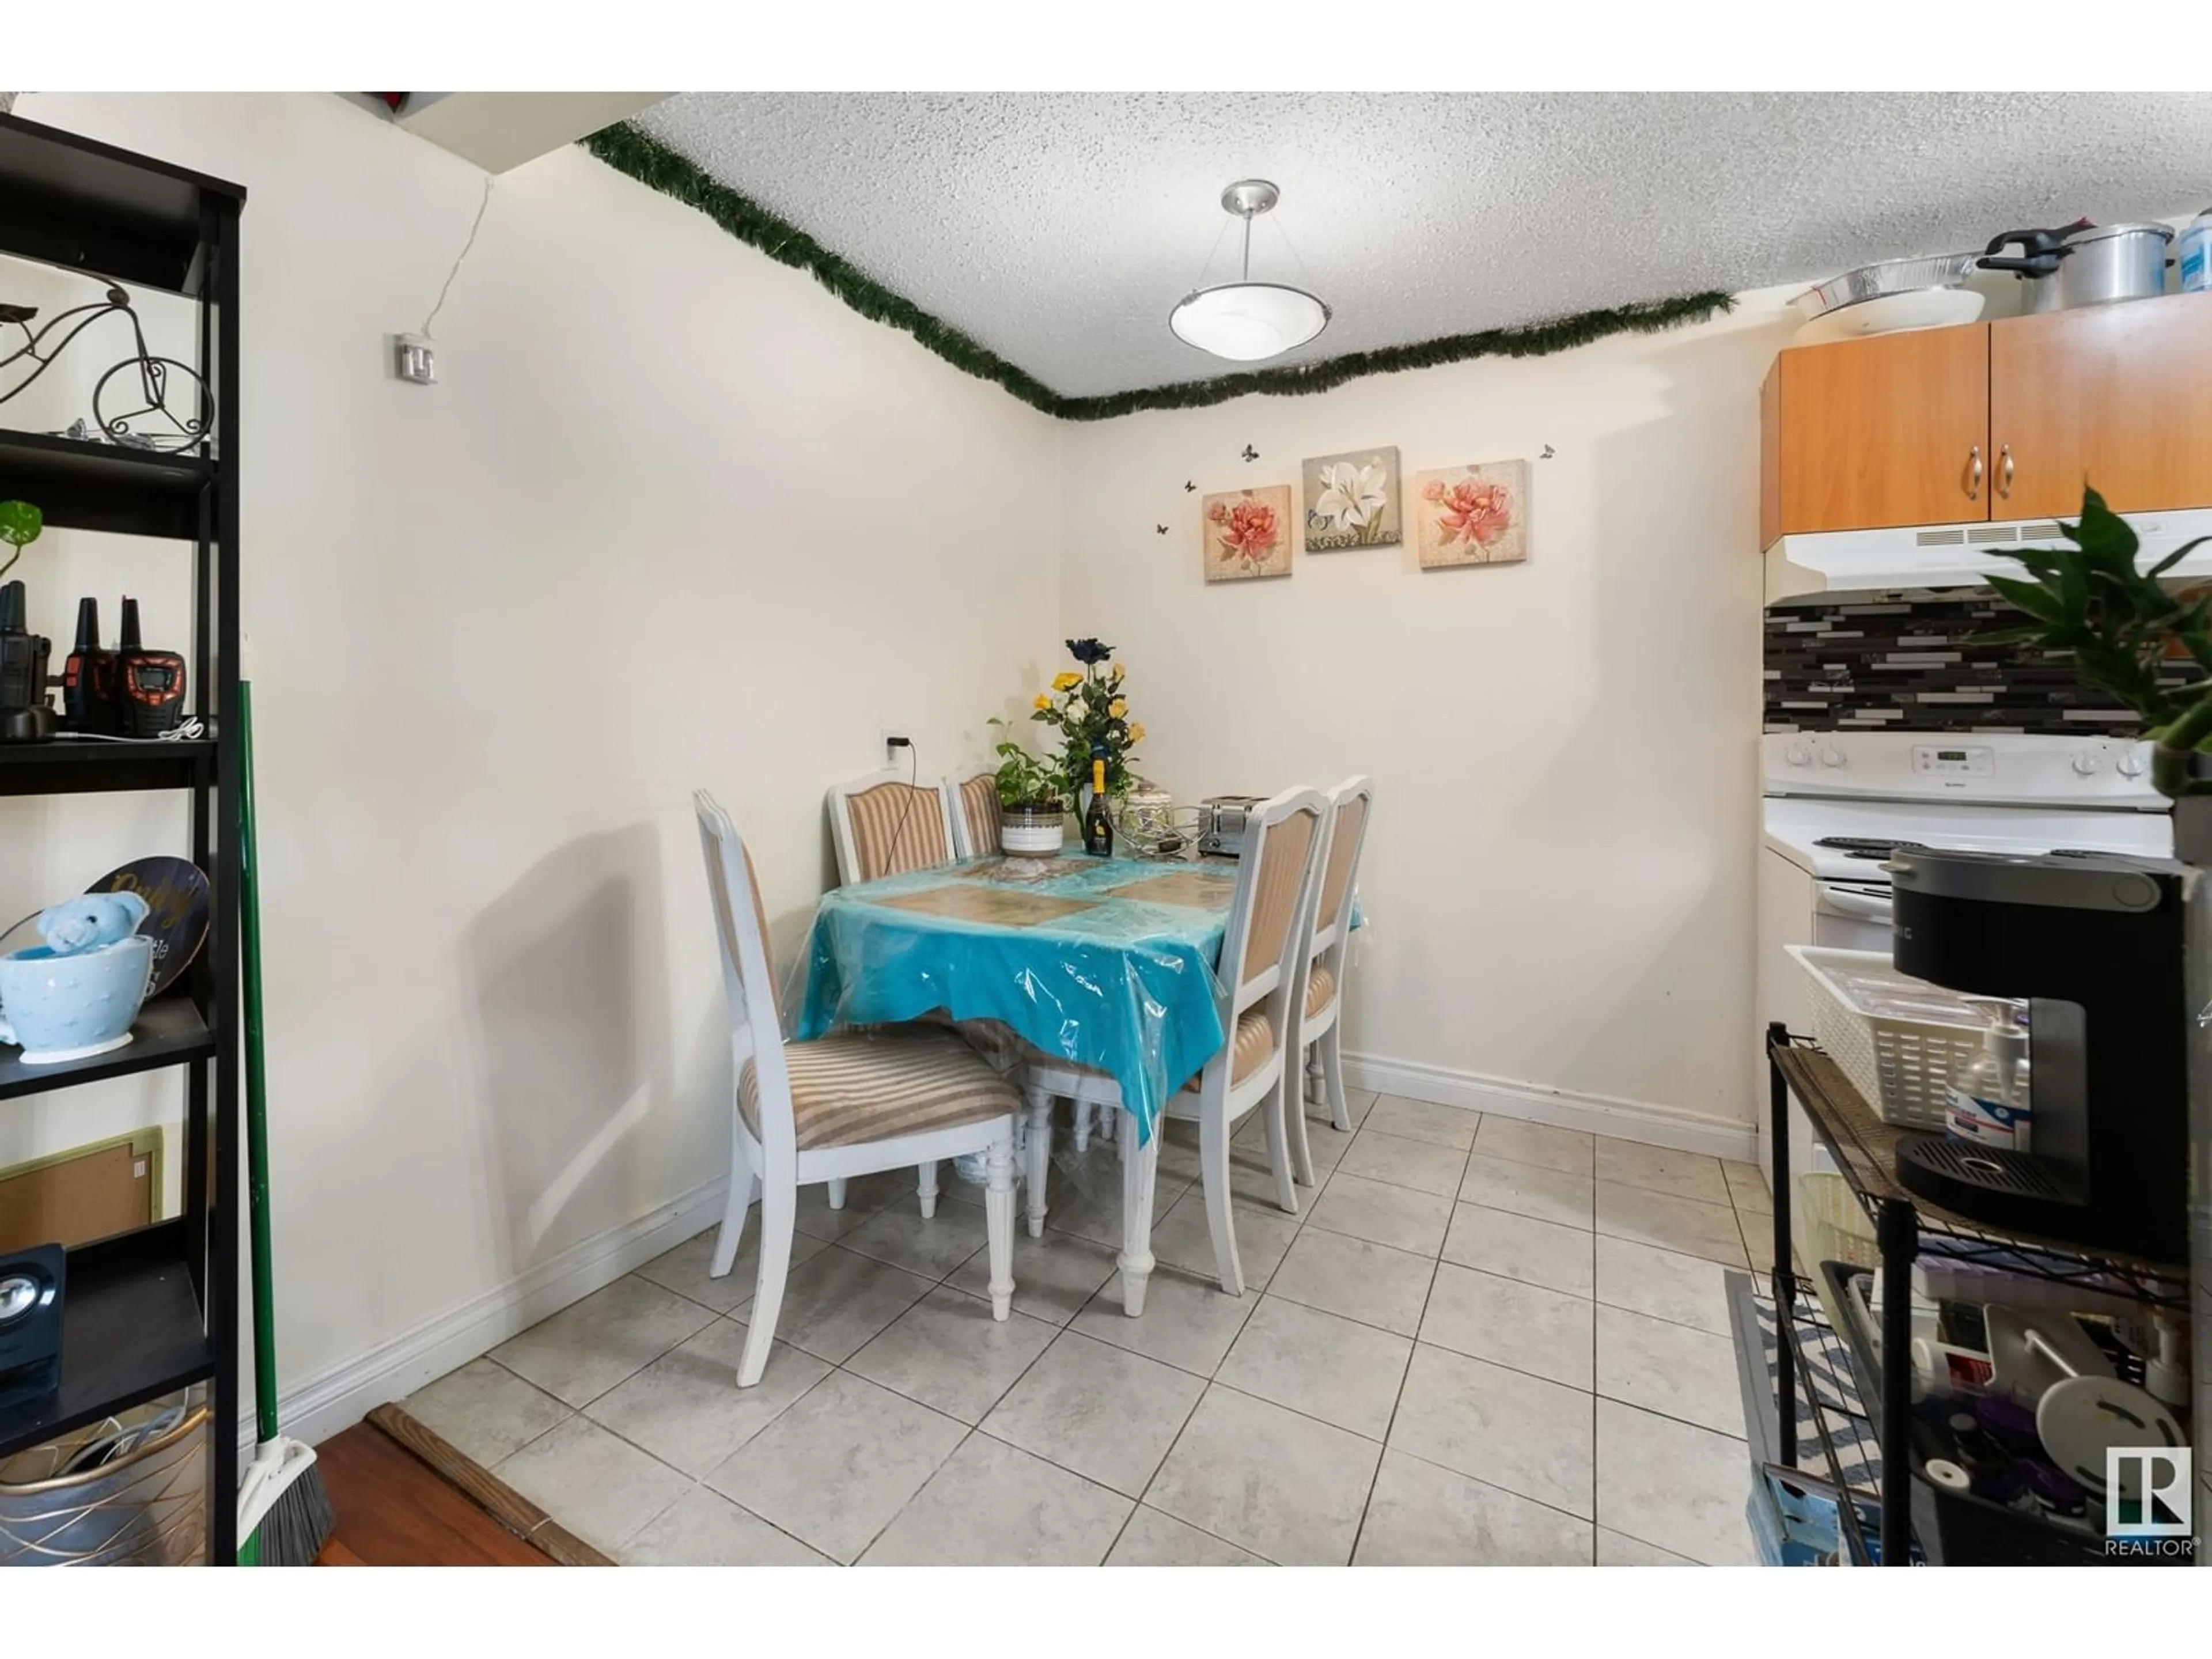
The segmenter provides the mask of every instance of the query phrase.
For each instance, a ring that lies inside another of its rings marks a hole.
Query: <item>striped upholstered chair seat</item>
[[[892,1026],[786,1044],[784,1054],[791,1085],[799,1150],[854,1145],[1009,1115],[1022,1106],[1018,1090],[988,1066],[954,1031],[932,1027]],[[759,1135],[758,1088],[755,1065],[748,1060],[739,1079],[738,1108],[749,1129]]]
[[[1316,963],[1310,968],[1308,987],[1303,1009],[1308,1016],[1318,1014],[1334,997],[1336,990],[1335,976],[1328,967]]]
[[[1264,1006],[1254,1006],[1238,1018],[1231,1063],[1231,1082],[1242,1081],[1265,1063],[1273,1049],[1275,1039],[1273,1024]],[[1110,1074],[1092,1067],[1076,1064],[1030,1048],[1036,1062],[1057,1071],[1111,1083]],[[1196,1090],[1200,1073],[1184,1081],[1178,1093],[1189,1094]]]
[[[1276,1041],[1273,1024],[1264,1007],[1255,1006],[1245,1012],[1237,1020],[1231,1065],[1231,1082],[1242,1082],[1267,1061]]]

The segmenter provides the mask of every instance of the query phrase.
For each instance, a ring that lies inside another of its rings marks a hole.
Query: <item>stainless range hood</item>
[[[1843,595],[1908,590],[1942,590],[1984,586],[1989,574],[2023,574],[2018,562],[2001,556],[2006,547],[2064,545],[2056,520],[2040,520],[1805,534],[1779,538],[1765,554],[1765,599],[1768,606]],[[2140,540],[2139,564],[2146,568],[2189,541],[2212,534],[2212,507],[2123,515]],[[2172,578],[2212,578],[2212,544],[2207,544],[2166,573]]]

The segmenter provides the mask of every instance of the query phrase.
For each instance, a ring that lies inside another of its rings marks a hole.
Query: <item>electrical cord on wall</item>
[[[910,756],[910,775],[908,794],[905,797],[887,854],[888,860],[896,866],[902,840],[904,830],[915,799],[918,793],[918,751],[909,738],[902,737],[886,738],[886,745],[891,748],[906,747]],[[896,870],[886,870],[884,875],[901,873]]]
[[[492,191],[492,177],[488,173],[477,210],[464,245],[449,271],[435,303],[419,331],[425,339],[435,338],[432,329],[436,317],[442,309],[454,282],[475,242],[482,224]]]

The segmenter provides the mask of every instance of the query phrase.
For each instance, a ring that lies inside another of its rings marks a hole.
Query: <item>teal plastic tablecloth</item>
[[[995,855],[836,889],[823,896],[811,930],[798,1037],[812,1040],[836,1027],[908,1021],[942,1007],[957,1020],[1000,1020],[1042,1052],[1112,1074],[1146,1140],[1170,1097],[1224,1044],[1214,973],[1236,878],[1235,867],[1066,854],[1054,860],[1041,880],[1006,879],[1007,860]],[[1164,878],[1169,887],[1124,896],[1117,892]],[[1003,905],[1010,913],[994,920],[981,914]]]

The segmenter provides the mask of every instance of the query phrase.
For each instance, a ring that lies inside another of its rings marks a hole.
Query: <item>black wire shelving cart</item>
[[[0,253],[70,270],[116,287],[181,296],[197,305],[198,380],[213,402],[212,428],[167,453],[106,441],[0,429],[0,499],[22,498],[42,508],[47,525],[185,544],[194,563],[187,696],[207,735],[186,741],[51,741],[0,744],[0,796],[161,790],[190,793],[191,859],[209,878],[213,896],[206,948],[177,984],[145,1007],[128,1047],[78,1061],[31,1068],[0,1059],[0,1102],[158,1068],[176,1068],[185,1082],[182,1213],[68,1252],[59,1391],[0,1411],[0,1457],[43,1443],[165,1395],[207,1385],[210,1558],[234,1563],[239,1419],[240,1019],[237,964],[237,754],[224,735],[234,728],[240,665],[239,228],[246,192],[239,186],[9,115],[0,115]]]
[[[1778,1024],[1767,1028],[1774,1212],[1771,1279],[1776,1352],[1777,1443],[1791,1465],[1812,1476],[1806,1484],[1838,1498],[1840,1540],[1858,1564],[1909,1565],[1917,1552],[1940,1559],[1932,1539],[1915,1536],[1929,1521],[1932,1497],[1916,1491],[1911,1454],[1911,1297],[1885,1294],[1877,1333],[1839,1328],[1793,1263],[1790,1103],[1793,1097],[1873,1227],[1886,1285],[1906,1285],[1925,1242],[1938,1240],[1946,1256],[2184,1312],[2188,1304],[2188,1268],[1979,1224],[1908,1193],[1895,1179],[1895,1145],[1909,1130],[1884,1121],[1830,1057],[1810,1042]],[[1818,1445],[1821,1468],[1807,1470],[1802,1448]],[[1868,1539],[1860,1515],[1878,1510],[1876,1536]],[[1846,1372],[1863,1386],[1838,1389],[1833,1379]],[[2061,1544],[2045,1559],[2067,1559]]]

